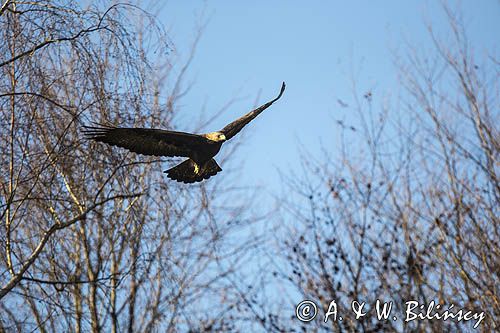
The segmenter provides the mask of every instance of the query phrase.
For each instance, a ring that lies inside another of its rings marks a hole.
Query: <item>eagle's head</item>
[[[217,142],[222,142],[226,141],[226,137],[225,137],[224,133],[220,132],[214,132],[210,133],[204,134],[204,138],[205,137],[210,140]]]

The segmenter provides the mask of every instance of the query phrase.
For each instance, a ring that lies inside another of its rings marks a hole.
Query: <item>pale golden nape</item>
[[[226,139],[225,135],[223,133],[219,132],[210,132],[212,133],[203,134],[202,136],[208,139],[216,142],[225,141]]]

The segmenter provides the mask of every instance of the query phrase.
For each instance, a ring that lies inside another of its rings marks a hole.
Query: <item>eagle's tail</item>
[[[190,183],[199,182],[203,180],[203,179],[207,179],[216,174],[222,170],[215,160],[211,159],[202,165],[199,165],[191,159],[189,159],[172,168],[165,171],[168,177],[179,182]]]

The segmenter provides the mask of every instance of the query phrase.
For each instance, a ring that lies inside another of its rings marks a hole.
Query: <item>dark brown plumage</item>
[[[123,128],[105,125],[101,125],[98,127],[84,126],[85,130],[83,131],[87,138],[97,141],[124,148],[139,154],[171,157],[178,156],[190,158],[165,172],[168,177],[179,182],[190,183],[198,182],[209,178],[222,170],[213,158],[219,151],[222,143],[232,138],[246,125],[281,97],[285,89],[285,83],[283,82],[279,95],[272,100],[232,122],[219,131],[205,134],[195,134],[157,129],[137,128]]]

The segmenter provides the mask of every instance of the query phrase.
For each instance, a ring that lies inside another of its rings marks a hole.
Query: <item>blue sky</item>
[[[208,114],[214,113],[233,98],[238,98],[232,107],[205,130],[210,131],[220,129],[227,123],[249,111],[255,104],[257,97],[260,105],[278,93],[282,80],[288,84],[284,97],[243,130],[247,141],[233,158],[242,168],[241,186],[265,186],[268,193],[277,193],[281,188],[277,168],[286,171],[300,169],[299,142],[308,147],[313,154],[319,154],[319,142],[335,151],[339,143],[335,119],[343,119],[348,123],[355,123],[351,109],[340,107],[337,98],[352,106],[352,77],[356,80],[358,92],[373,91],[375,107],[384,99],[398,94],[397,72],[393,64],[394,54],[406,51],[406,43],[416,45],[419,50],[431,49],[426,22],[431,22],[435,30],[444,37],[447,30],[447,24],[439,1],[251,1],[169,1],[158,18],[168,29],[174,48],[173,56],[187,57],[200,22],[207,22],[185,82],[194,82],[193,87],[183,99],[179,126],[184,130],[192,129],[190,123],[205,106]],[[500,38],[500,1],[480,0],[476,1],[451,1],[453,8],[461,8],[471,40],[480,56],[484,56],[487,48],[498,53],[498,42]]]

